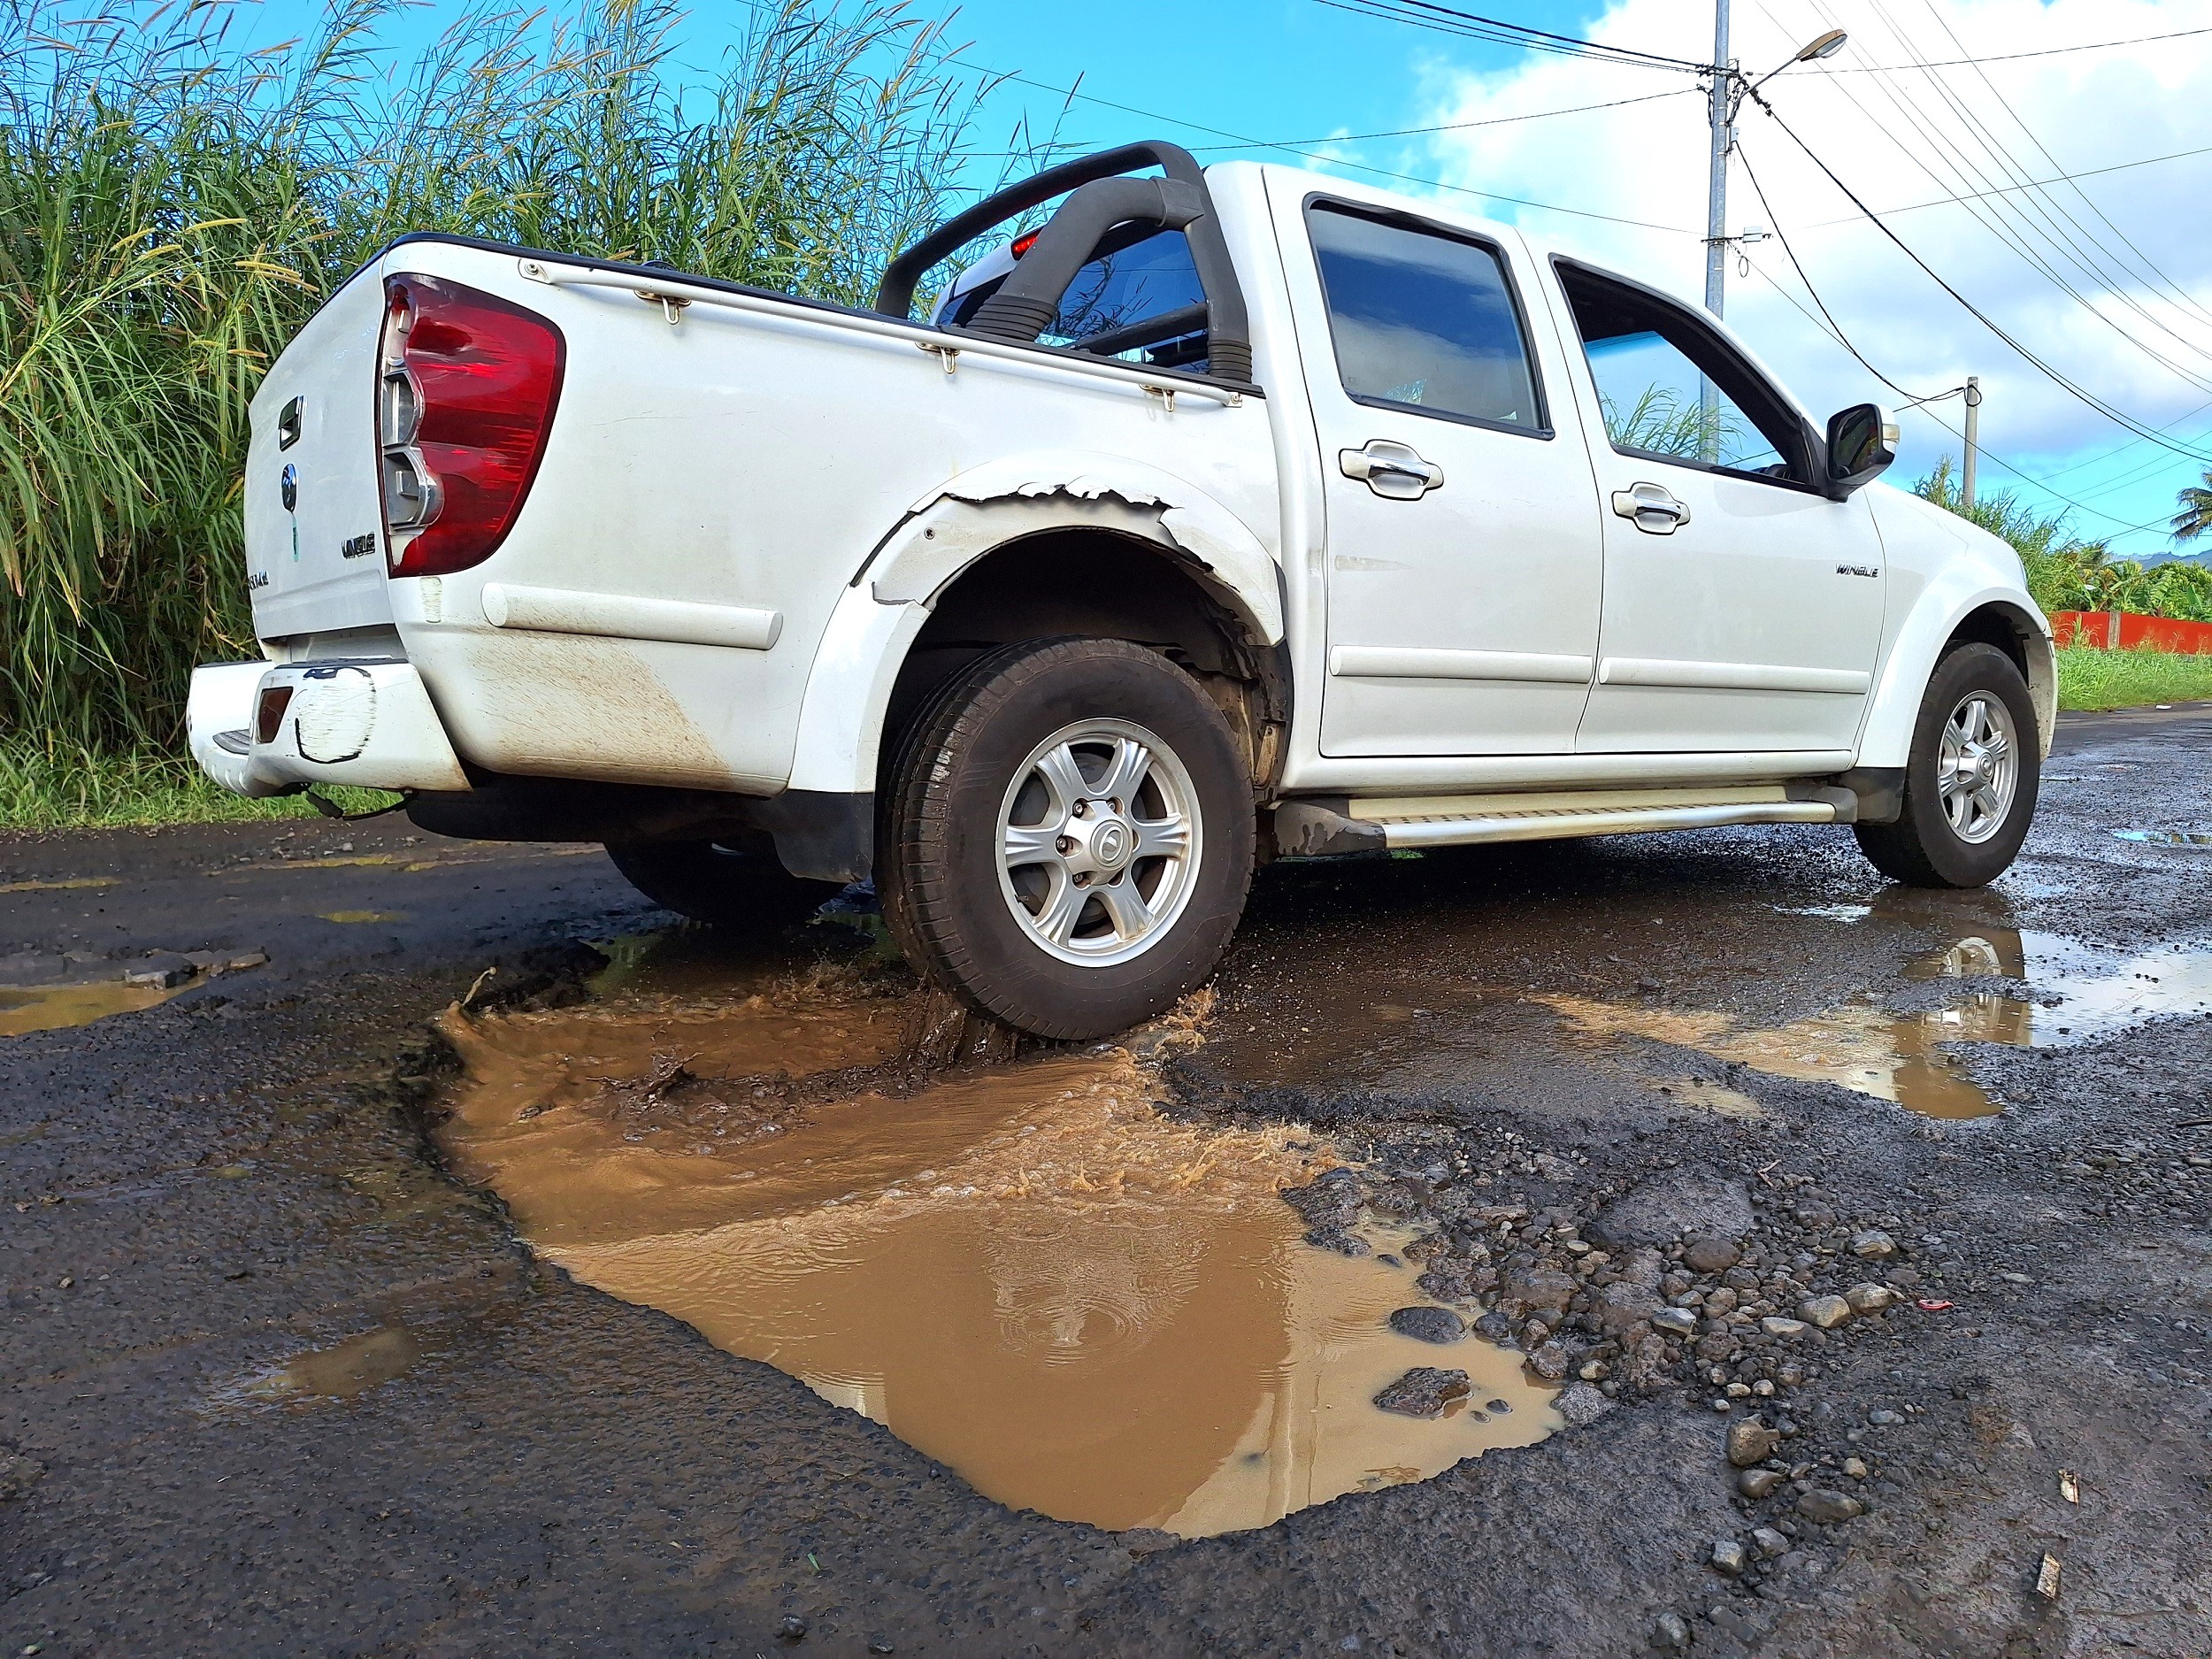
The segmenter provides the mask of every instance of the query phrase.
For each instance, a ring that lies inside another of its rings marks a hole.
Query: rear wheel
[[[887,920],[916,970],[998,1018],[1049,1039],[1106,1036],[1163,1010],[1210,973],[1241,914],[1253,863],[1254,813],[1248,773],[1226,720],[1190,677],[1156,653],[1123,641],[1078,639],[1016,644],[976,661],[939,692],[910,731],[890,781],[878,862]]]
[[[838,884],[801,879],[787,874],[764,838],[761,845],[700,841],[689,841],[608,843],[606,850],[620,873],[647,898],[692,919],[722,927],[772,926],[799,919],[839,893]]]
[[[2034,710],[2021,671],[2002,651],[1984,643],[1956,646],[1937,666],[1924,697],[1908,764],[1902,812],[1893,824],[1855,826],[1860,848],[1882,873],[1909,886],[1953,888],[1985,886],[2009,866],[2025,839],[2039,795],[2039,746]]]

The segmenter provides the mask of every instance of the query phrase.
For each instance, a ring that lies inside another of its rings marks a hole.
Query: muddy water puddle
[[[817,987],[718,1004],[631,987],[582,1009],[447,1022],[467,1069],[442,1138],[458,1166],[499,1192],[535,1249],[588,1284],[685,1319],[722,1348],[779,1366],[829,1400],[870,1417],[1003,1503],[1114,1529],[1148,1525],[1194,1537],[1257,1526],[1345,1493],[1427,1478],[1476,1453],[1539,1440],[1558,1425],[1547,1390],[1525,1380],[1516,1355],[1471,1338],[1439,1347],[1391,1331],[1388,1314],[1422,1298],[1409,1267],[1316,1249],[1279,1193],[1332,1166],[1331,1148],[1296,1125],[1220,1131],[1156,1111],[1154,1078],[1119,1048],[915,1079],[899,1073],[910,1012],[901,1000]],[[1463,1368],[1472,1394],[1439,1419],[1379,1411],[1372,1397],[1410,1367]]]
[[[192,980],[172,987],[127,984],[119,979],[91,983],[22,987],[0,986],[0,1038],[87,1025],[113,1015],[138,1011],[158,1005],[198,983]]]
[[[2212,948],[2192,941],[2124,956],[2057,934],[1993,927],[1908,963],[1903,977],[1918,981],[2002,979],[2025,983],[2030,996],[1977,991],[1925,1010],[1898,1014],[1866,993],[1813,1016],[1772,1027],[1748,1026],[1717,1010],[1627,1004],[1569,995],[1538,995],[1576,1032],[1593,1036],[1636,1036],[1699,1051],[1772,1076],[1838,1085],[1936,1118],[1957,1119],[1991,1115],[2001,1106],[1960,1070],[1952,1045],[1981,1042],[2023,1048],[2073,1047],[2168,1015],[2212,1016]],[[1864,918],[1855,906],[1792,912],[1850,924]],[[1733,1092],[1686,1079],[1670,1089],[1683,1099]]]

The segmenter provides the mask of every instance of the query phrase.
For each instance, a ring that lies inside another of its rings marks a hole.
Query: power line
[[[1962,205],[1966,202],[2062,182],[2070,183],[2079,180],[2201,155],[2212,154],[2212,145],[2068,173],[2061,173],[2047,179],[2030,180],[2023,184],[2001,186],[1989,190],[1962,193],[1884,210],[1889,217],[1936,206]],[[1858,214],[1817,222],[1804,228],[1821,228],[1860,222]]]
[[[1699,88],[1687,87],[1598,103],[1475,120],[1356,134],[1330,134],[1264,142],[1266,148],[1363,142],[1370,140],[1449,133],[1605,110],[1698,94]],[[1223,145],[1194,147],[1202,150],[1231,147]]]
[[[968,66],[1000,81],[1016,83],[1070,98],[1228,140],[1230,145],[1278,151],[1314,162],[1431,188],[1622,226],[1676,234],[1695,234],[1687,228],[1591,211],[1458,185],[1314,152],[1295,143],[1261,140],[1177,117],[1056,86],[1015,73],[998,73],[969,60]]]
[[[1627,66],[1664,69],[1687,73],[1704,73],[1708,66],[1696,62],[1555,33],[1458,10],[1427,0],[1319,0],[1320,4],[1337,9],[1461,37],[1519,47],[1524,50],[1611,62]]]
[[[2212,28],[2195,28],[2120,40],[1978,57],[1968,57],[1916,65],[1919,68],[1937,68],[2007,62],[2082,52],[2107,50],[2212,34]],[[1848,73],[1888,73],[1893,66],[1873,65],[1847,65],[1830,68],[1821,72],[1832,74]]]
[[[2212,391],[2212,385],[2138,337],[2094,304],[2025,240],[2031,236],[2058,246],[2051,234],[2031,223],[2016,226],[2001,215],[2011,204],[2000,197],[1988,203],[1994,214],[1953,193],[1980,224],[2046,280],[2160,366],[2203,390]],[[1968,182],[1992,182],[1946,134],[1929,123],[1919,108],[1904,99],[1886,75],[1874,85],[1896,110],[1905,124],[1920,134],[1929,150]],[[1910,161],[1939,187],[1946,185],[1918,150],[1905,143],[1890,124],[1875,115],[1845,86],[1837,88]],[[2060,249],[2094,283],[2116,292],[2116,297],[2170,334],[2174,332],[2142,309],[2119,282],[2091,267],[2078,253]],[[1814,11],[1832,23],[1833,16],[1819,0],[1814,0]],[[2212,355],[2175,334],[2183,345],[2204,357]],[[1762,1],[1761,9],[1779,27]],[[1911,50],[1900,33],[1900,43]],[[1872,0],[1878,13],[1880,0]],[[1760,100],[1770,114],[1771,106]]]
[[[1775,111],[1770,104],[1755,91],[1750,96],[1794,144],[1882,234],[1960,305],[2047,378],[2091,408],[2145,439],[2201,464],[2212,464],[2212,455],[2167,442],[2163,435],[2095,396],[2044,361],[1954,287],[1896,234]]]

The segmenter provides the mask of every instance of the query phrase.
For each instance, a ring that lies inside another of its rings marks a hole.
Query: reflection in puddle
[[[104,876],[50,879],[27,879],[0,885],[0,894],[87,889],[110,887],[119,884],[119,878]]]
[[[396,922],[407,919],[407,913],[371,910],[343,910],[319,914],[319,919],[340,924],[363,924]]]
[[[422,1347],[414,1333],[403,1325],[388,1325],[346,1340],[331,1347],[304,1354],[244,1386],[242,1393],[257,1399],[278,1400],[313,1397],[351,1399],[403,1374],[419,1360]]]
[[[2168,945],[2116,961],[2090,945],[2055,935],[1991,928],[1906,966],[1911,979],[1999,978],[2029,982],[2039,1002],[1980,992],[1932,1011],[1900,1015],[1857,1000],[1777,1028],[1745,1028],[1724,1012],[1617,1004],[1565,995],[1536,996],[1584,1033],[1634,1035],[1694,1049],[1778,1077],[1832,1083],[1937,1118],[1962,1118],[1989,1115],[2000,1107],[1957,1069],[1945,1045],[1978,1041],[2039,1048],[2075,1046],[2165,1015],[2212,1015],[2212,952],[2197,944]]]
[[[1149,1077],[1121,1049],[1061,1056],[904,1087],[896,1075],[903,1004],[818,987],[805,997],[758,996],[732,1008],[647,1001],[447,1024],[468,1070],[444,1137],[460,1165],[497,1188],[535,1248],[588,1284],[683,1317],[723,1348],[779,1365],[832,1401],[872,1417],[1003,1503],[1116,1529],[1146,1525],[1194,1536],[1249,1528],[1349,1491],[1428,1478],[1473,1453],[1541,1440],[1558,1421],[1513,1354],[1470,1337],[1444,1349],[1390,1331],[1386,1316],[1418,1296],[1409,1268],[1314,1249],[1279,1192],[1329,1167],[1329,1149],[1294,1126],[1224,1131],[1170,1120],[1152,1109]],[[1471,1373],[1474,1403],[1438,1421],[1379,1411],[1371,1397],[1411,1366],[1442,1363]]]
[[[15,1036],[42,1031],[83,1025],[109,1016],[136,1011],[158,1005],[198,983],[193,979],[172,987],[127,984],[118,979],[96,983],[24,987],[0,987],[0,1036]]]
[[[2171,830],[2122,830],[2114,832],[2116,838],[2139,843],[2167,846],[2198,847],[2212,847],[2212,832],[2195,832]]]

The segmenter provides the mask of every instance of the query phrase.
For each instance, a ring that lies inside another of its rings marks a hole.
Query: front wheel
[[[1893,824],[1855,826],[1856,837],[1865,855],[1883,874],[1909,886],[1954,888],[1985,887],[2009,866],[2025,839],[2038,798],[2040,751],[2035,715],[2025,681],[2011,658],[1990,645],[1971,643],[1955,647],[1939,663],[1924,695],[1908,763],[1902,811]]]
[[[1025,642],[980,657],[940,691],[910,733],[891,780],[879,849],[887,920],[916,970],[998,1018],[1044,1037],[1065,1040],[1106,1036],[1162,1011],[1211,972],[1240,916],[1251,873],[1256,824],[1248,772],[1226,720],[1191,678],[1156,652],[1118,640],[1078,639]]]

